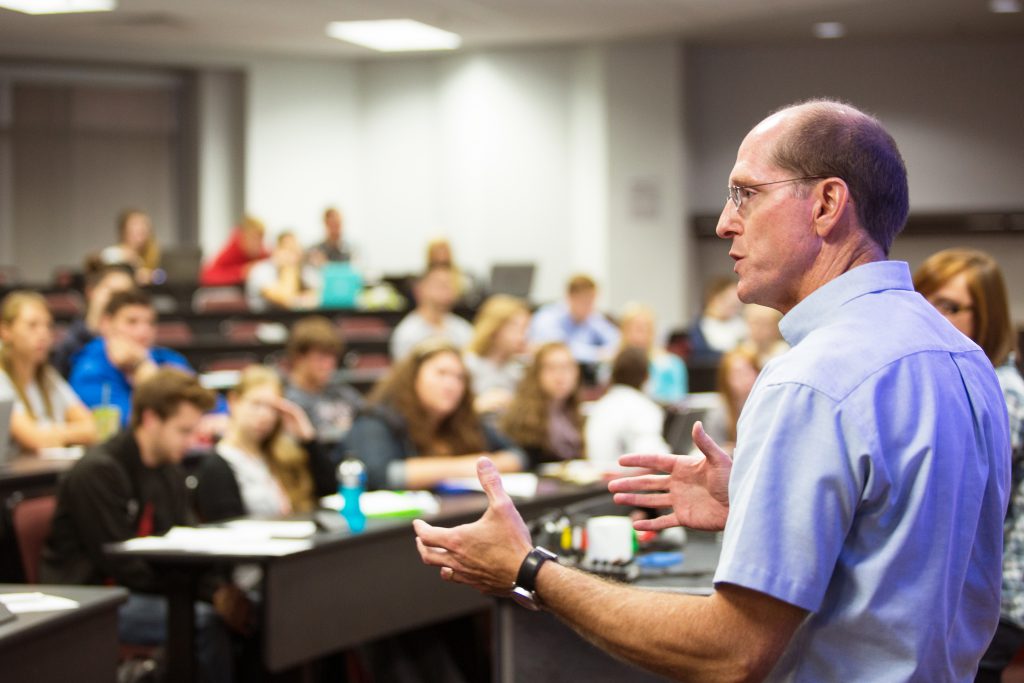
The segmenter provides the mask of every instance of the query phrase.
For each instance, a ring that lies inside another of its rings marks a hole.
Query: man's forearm
[[[744,680],[749,672],[751,651],[732,645],[743,637],[726,631],[726,627],[716,615],[716,597],[700,597],[644,590],[613,583],[583,572],[546,562],[537,579],[538,594],[545,607],[601,649],[641,667],[669,677],[684,680],[717,681]]]

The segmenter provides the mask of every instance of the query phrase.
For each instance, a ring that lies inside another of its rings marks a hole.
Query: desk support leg
[[[191,683],[197,680],[195,641],[195,610],[194,606],[197,591],[195,578],[187,572],[174,572],[167,575],[168,600],[167,680],[185,683]]]

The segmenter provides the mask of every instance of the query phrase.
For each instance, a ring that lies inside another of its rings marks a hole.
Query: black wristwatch
[[[536,579],[542,564],[546,561],[557,561],[557,555],[542,547],[538,546],[531,550],[521,564],[512,592],[512,597],[517,603],[526,608],[535,611],[541,609],[536,593]]]

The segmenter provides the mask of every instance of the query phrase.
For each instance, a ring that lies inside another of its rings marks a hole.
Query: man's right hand
[[[121,371],[130,374],[143,362],[148,359],[148,351],[144,346],[124,336],[112,335],[106,339],[106,351],[109,361]]]
[[[729,507],[728,486],[732,463],[730,456],[707,435],[701,423],[697,422],[692,430],[693,442],[702,453],[687,455],[653,454],[649,455],[633,454],[620,457],[619,464],[624,467],[640,467],[665,473],[619,478],[608,483],[616,504],[655,508],[672,508],[672,512],[653,519],[636,521],[633,526],[639,530],[659,530],[674,526],[683,526],[696,529],[718,531],[725,527]]]

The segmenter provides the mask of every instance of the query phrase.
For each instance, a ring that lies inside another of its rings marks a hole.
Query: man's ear
[[[846,211],[852,210],[852,199],[846,182],[840,178],[830,177],[821,182],[814,191],[815,199],[812,218],[815,225],[815,230],[820,237],[825,238],[832,232],[834,228],[848,218]]]

